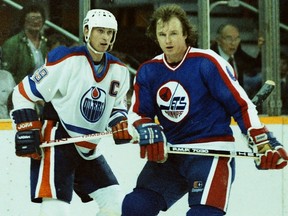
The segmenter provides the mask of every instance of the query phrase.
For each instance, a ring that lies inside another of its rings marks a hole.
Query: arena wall
[[[236,164],[237,168],[236,173],[236,178],[231,193],[227,216],[272,216],[270,215],[284,216],[288,216],[288,177],[287,166],[284,170],[264,171],[260,171],[255,168],[253,160],[242,158],[236,158]],[[14,153],[14,133],[9,120],[1,120],[0,125],[0,185],[0,216],[37,216],[39,211],[40,204],[34,204],[30,202],[29,181],[29,159],[16,157]],[[112,138],[105,138],[99,146],[115,173],[125,193],[129,192],[133,189],[137,177],[145,161],[139,158],[138,145],[127,145],[117,146],[113,144]],[[288,117],[261,117],[261,119],[274,134],[278,139],[288,149]],[[81,215],[90,216],[94,216],[98,206],[93,202],[83,204],[75,193],[71,205],[71,216],[77,216]],[[188,208],[186,195],[169,210],[160,214],[162,216],[184,216]],[[232,126],[235,133],[237,144],[237,150],[242,151],[249,151],[245,140],[242,136],[238,127],[233,121]]]

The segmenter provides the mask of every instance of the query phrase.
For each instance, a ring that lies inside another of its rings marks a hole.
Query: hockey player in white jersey
[[[127,129],[127,119],[126,94],[129,89],[129,72],[125,65],[117,58],[107,52],[112,49],[117,34],[117,22],[113,14],[106,10],[95,9],[88,11],[83,23],[83,30],[85,45],[69,48],[60,46],[49,53],[44,65],[37,69],[33,74],[26,77],[15,87],[13,94],[13,108],[11,115],[17,131],[15,139],[16,155],[31,158],[31,202],[41,203],[40,216],[69,216],[69,205],[74,190],[84,203],[95,199],[99,207],[98,216],[114,216],[121,214],[121,205],[123,197],[118,182],[111,169],[97,147],[99,139],[87,142],[81,142],[39,149],[40,144],[45,141],[84,135],[112,130],[115,143],[127,142],[130,138]],[[40,121],[34,107],[37,102],[44,102],[43,115]]]

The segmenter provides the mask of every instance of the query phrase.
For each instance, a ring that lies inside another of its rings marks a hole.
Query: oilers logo
[[[106,95],[105,91],[99,88],[95,87],[91,87],[83,96],[81,99],[80,104],[80,109],[83,116],[88,122],[94,123],[98,121],[101,117],[103,114],[106,104]]]
[[[160,108],[162,113],[165,117],[171,121],[176,122],[180,122],[187,114],[189,110],[189,98],[187,93],[183,87],[178,83],[174,81],[171,81],[160,87],[157,93],[157,103]]]

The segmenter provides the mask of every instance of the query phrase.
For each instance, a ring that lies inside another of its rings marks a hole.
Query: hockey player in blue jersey
[[[233,158],[174,154],[167,155],[166,146],[167,142],[177,146],[229,150],[234,150],[234,138],[230,127],[231,117],[236,120],[241,130],[250,140],[249,144],[253,151],[265,154],[255,161],[257,168],[262,169],[280,169],[286,166],[288,157],[283,147],[260,121],[256,108],[236,79],[235,74],[230,64],[212,50],[194,48],[196,36],[184,10],[180,7],[172,4],[159,7],[153,14],[146,32],[162,49],[163,53],[144,63],[138,69],[134,83],[134,90],[128,115],[128,129],[134,140],[139,141],[141,158],[147,157],[148,160],[138,177],[137,184],[133,191],[125,196],[122,207],[122,216],[155,216],[161,211],[169,209],[175,202],[188,193],[188,205],[187,216],[220,216],[225,215],[232,183],[235,175],[235,162]],[[158,117],[159,124],[154,122],[155,117]]]
[[[126,94],[129,89],[129,72],[127,68],[122,62],[107,51],[111,50],[115,41],[117,30],[117,22],[113,14],[106,10],[95,9],[88,11],[83,23],[83,32],[86,45],[69,48],[62,46],[55,49],[48,54],[45,64],[38,69],[31,75],[27,76],[15,87],[13,94],[13,102],[14,108],[11,114],[17,131],[15,139],[16,143],[16,155],[31,158],[31,201],[41,203],[40,216],[69,216],[69,205],[74,190],[84,203],[95,199],[99,207],[98,216],[117,216],[121,214],[121,206],[124,195],[121,191],[117,180],[102,154],[97,147],[99,139],[74,143],[67,145],[39,148],[40,142],[84,135],[112,130],[115,143],[129,142],[130,138],[127,129],[127,117]],[[42,120],[39,119],[34,108],[37,102],[45,103]]]

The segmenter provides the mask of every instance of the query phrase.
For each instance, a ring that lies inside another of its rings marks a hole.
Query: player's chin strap
[[[99,54],[102,55],[107,51],[103,52],[100,52],[95,49],[90,43],[90,40],[88,40],[87,44],[88,48],[92,50],[92,52],[99,55]],[[107,50],[108,52],[112,50],[112,45],[110,44],[108,49]]]
[[[94,49],[90,43],[90,39],[87,43],[87,47],[88,46],[91,51],[92,49],[92,53],[93,52],[96,54],[98,54],[102,55],[106,52],[100,52]]]

